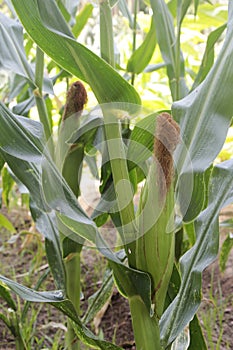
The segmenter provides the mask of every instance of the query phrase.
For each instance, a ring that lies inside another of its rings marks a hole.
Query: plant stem
[[[77,313],[80,314],[80,275],[81,271],[80,264],[80,254],[79,252],[67,257],[66,264],[65,263],[66,272],[67,284],[66,282],[67,288],[67,294],[68,296],[75,308]],[[80,342],[77,338],[76,334],[73,328],[72,323],[69,319],[68,321],[68,330],[66,336],[66,343],[68,346],[69,350],[79,350],[80,348]]]
[[[136,345],[137,349],[142,350],[162,350],[160,343],[160,339],[159,324],[158,320],[155,315],[151,317],[145,305],[140,298],[136,297],[132,297],[134,298],[130,298],[129,302],[132,319],[133,328],[134,332]]]
[[[129,264],[131,267],[135,267],[135,252],[136,230],[134,226],[135,218],[133,199],[133,192],[129,177],[126,156],[120,128],[120,124],[117,119],[112,110],[106,110],[106,106],[103,111],[105,124],[105,132],[108,149],[109,158],[111,165],[113,180],[118,208],[119,213],[121,220],[121,225],[123,233],[123,241],[128,259]]]
[[[133,40],[132,49],[132,53],[134,53],[136,49],[136,41],[137,25],[137,20],[138,4],[138,0],[134,0],[134,13],[133,30]],[[131,79],[131,84],[134,85],[135,74],[133,71]]]
[[[109,2],[109,0],[103,0],[105,1],[100,1],[100,43],[101,57],[113,67],[115,66],[114,44],[113,33],[112,13],[111,8]]]
[[[43,97],[42,88],[43,90],[43,86],[44,64],[44,54],[42,50],[37,46],[36,51],[36,58],[35,79],[35,83],[37,87],[37,88],[34,92],[36,103],[40,121],[43,125],[46,138],[46,140],[50,140],[51,143],[51,139],[52,129],[49,119],[46,106]]]

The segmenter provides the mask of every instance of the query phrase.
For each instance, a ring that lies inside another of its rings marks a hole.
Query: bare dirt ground
[[[220,273],[218,259],[203,273],[203,301],[200,308],[199,317],[207,338],[209,333],[208,349],[233,350],[233,250],[227,262],[226,272]],[[1,228],[0,243],[0,274],[12,278],[32,288],[47,266],[43,250],[38,254],[43,244],[41,237],[41,242],[29,235],[21,235],[14,241],[9,233]],[[134,350],[135,347],[129,309],[127,301],[114,289],[111,299],[105,310],[100,317],[99,331],[103,334],[105,339],[114,342],[124,348]],[[59,337],[58,344],[63,342],[65,333],[63,325],[65,325],[65,317],[48,305],[39,306],[33,305],[28,314],[29,320],[38,311],[35,323],[32,329],[34,338],[39,340],[32,345],[31,349],[52,349],[51,342]],[[89,253],[84,252],[82,266],[84,299],[81,304],[84,310],[87,306],[87,299],[99,286],[106,266],[103,258],[95,252]],[[35,231],[31,224],[31,219],[26,211],[14,210],[7,214],[19,234],[22,230]],[[16,349],[14,338],[0,318],[0,349]],[[50,290],[55,288],[49,274],[46,282],[42,285],[41,290]],[[221,221],[233,216],[233,210],[231,206],[222,213]],[[221,243],[229,232],[224,228],[221,232]],[[7,311],[1,298],[0,311]],[[57,349],[64,349],[64,347],[58,345]],[[24,303],[20,302],[21,308]],[[18,299],[14,299],[19,303]]]

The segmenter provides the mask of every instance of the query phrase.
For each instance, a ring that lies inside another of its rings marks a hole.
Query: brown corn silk
[[[66,104],[64,110],[64,112],[62,118],[63,121],[69,117],[78,113],[78,117],[80,115],[84,107],[84,106],[87,102],[87,94],[86,90],[84,86],[80,81],[75,81],[70,87],[67,93],[66,100]]]
[[[157,184],[160,190],[161,197],[164,198],[171,185],[173,177],[173,154],[177,146],[180,141],[180,129],[178,124],[174,120],[170,114],[164,112],[157,116],[155,137],[154,146],[154,155],[155,159],[158,163],[158,171]]]

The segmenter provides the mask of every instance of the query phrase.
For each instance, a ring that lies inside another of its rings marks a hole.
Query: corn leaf
[[[165,347],[172,343],[187,324],[191,321],[197,310],[201,301],[201,274],[206,267],[216,258],[218,251],[219,232],[218,231],[218,215],[220,210],[224,204],[229,192],[233,185],[233,159],[214,167],[210,184],[209,205],[199,216],[195,222],[196,240],[194,246],[183,255],[180,261],[181,269],[181,283],[179,291],[172,303],[168,307],[164,313],[161,320],[161,334],[162,342]]]
[[[220,268],[222,272],[224,272],[228,258],[232,248],[233,248],[233,234],[231,233],[229,233],[229,234],[226,239],[225,239],[221,248],[219,263],[220,263]]]
[[[34,69],[28,61],[24,48],[24,41],[23,28],[17,20],[9,18],[2,14],[0,14],[0,29],[2,44],[0,54],[0,68],[14,73],[23,77],[29,81],[33,88],[36,88],[35,78],[35,74]],[[46,76],[43,81],[43,90],[48,93],[53,94],[53,89],[52,82]]]
[[[151,59],[156,46],[156,36],[154,18],[152,17],[150,30],[149,31],[146,36],[143,42],[132,55],[129,60],[127,66],[127,70],[128,72],[132,72],[138,74],[142,72],[147,66],[149,63]]]
[[[183,99],[173,104],[172,109],[173,116],[179,123],[181,127],[181,137],[183,142],[178,145],[175,155],[175,162],[178,170],[179,178],[179,185],[181,209],[186,221],[190,221],[194,219],[198,212],[192,210],[192,205],[191,198],[200,198],[199,195],[192,194],[193,183],[197,178],[201,185],[201,178],[204,171],[209,168],[221,149],[226,137],[233,113],[233,106],[231,102],[233,98],[233,91],[231,87],[233,79],[233,16],[230,2],[229,13],[229,18],[227,34],[223,46],[215,63],[204,81],[199,86]],[[204,181],[202,186],[196,186],[199,192],[205,192]],[[186,209],[182,204],[187,203]],[[201,208],[200,203],[196,206]],[[186,193],[182,190],[186,188]],[[203,203],[205,199],[203,195]]]
[[[190,323],[189,325],[190,335],[190,343],[188,349],[189,350],[197,350],[195,349],[202,350],[208,350],[207,347],[204,336],[203,337],[201,326],[198,319],[196,315],[195,315],[193,319]]]
[[[215,45],[226,28],[226,23],[210,33],[208,37],[204,54],[202,60],[202,62],[197,75],[193,84],[192,89],[195,89],[205,78],[209,72],[214,62],[214,58],[215,54],[214,51],[214,47]]]
[[[177,41],[174,30],[173,19],[166,3],[164,0],[150,0],[152,10],[155,22],[157,41],[164,61],[167,65],[167,73],[169,78],[169,82],[173,100],[179,99],[185,96],[188,92],[188,90],[184,80],[184,62],[181,51],[176,49],[176,45]]]
[[[0,171],[1,171],[5,163],[4,159],[1,157],[1,154],[0,157]]]
[[[24,50],[23,39],[23,29],[21,25],[13,19],[11,19],[0,13],[0,30],[2,41],[6,44],[1,47],[0,62],[0,66],[10,71],[12,71],[20,75],[29,79],[32,84],[34,83],[34,75],[31,67],[27,60],[26,55]]]
[[[76,17],[74,26],[72,27],[72,31],[73,35],[77,38],[81,32],[91,15],[93,10],[93,6],[91,3],[87,3],[82,9]]]
[[[113,287],[114,284],[112,272],[110,269],[107,269],[101,286],[97,292],[96,292],[88,298],[88,308],[83,318],[83,320],[84,324],[88,324],[96,315],[98,311],[102,308],[112,295]]]
[[[9,232],[14,233],[16,231],[14,227],[10,221],[6,218],[6,216],[1,213],[0,214],[0,227],[2,227],[6,228]]]
[[[9,307],[13,310],[16,311],[17,309],[17,307],[9,291],[9,289],[5,283],[0,283],[0,293],[1,297],[5,300],[8,306]]]
[[[40,209],[31,201],[30,205],[30,209],[32,214],[33,220],[35,221],[37,230],[45,237],[45,244],[46,254],[50,269],[54,279],[57,288],[64,291],[66,287],[66,283],[65,270],[63,262],[62,253],[59,238],[58,224],[57,223],[55,213],[53,212],[48,213]]]
[[[41,292],[28,288],[20,284],[2,276],[0,276],[0,281],[9,287],[9,288],[23,299],[27,301],[34,302],[38,302],[49,303],[58,309],[73,320],[75,324],[75,329],[80,339],[85,343],[90,346],[94,348],[106,350],[119,350],[123,348],[121,348],[110,343],[98,339],[89,329],[82,325],[81,321],[78,316],[75,310],[73,304],[69,300],[64,298],[62,291],[56,290],[58,291]]]
[[[140,97],[134,88],[128,83],[110,66],[86,47],[75,41],[67,25],[54,0],[48,2],[47,0],[33,0],[29,2],[26,0],[13,0],[12,2],[19,17],[24,27],[28,33],[41,49],[46,53],[59,65],[72,74],[87,82],[91,87],[96,96],[99,103],[103,103],[113,101],[127,101],[131,103],[140,104]]]
[[[1,132],[0,145],[1,149],[7,153],[24,160],[36,162],[40,162],[41,160],[45,145],[44,137],[43,133],[43,129],[40,123],[34,121],[27,118],[22,117],[18,116],[17,117],[6,108],[3,103],[0,102],[0,118]],[[26,144],[25,139],[28,139]]]
[[[73,193],[56,167],[45,147],[41,124],[26,118],[14,116],[4,105],[0,105],[0,150],[2,155],[21,182],[25,184],[31,192],[34,200],[41,211],[48,211],[48,206],[52,209],[56,211],[58,218],[72,231],[76,233],[76,238],[77,242],[83,243],[83,239],[89,240],[97,246],[97,247],[109,261],[114,272],[115,279],[122,293],[129,298],[136,295],[141,298],[150,313],[151,301],[150,292],[151,294],[150,279],[148,274],[128,268],[119,260],[102,239],[95,224],[80,207]],[[54,241],[54,249],[56,249],[56,239],[48,236],[47,238]],[[47,227],[47,220],[43,223]],[[57,249],[57,255],[59,258],[59,252]],[[55,224],[52,221],[51,225]]]
[[[2,180],[2,198],[5,203],[5,204],[8,208],[10,201],[10,195],[12,188],[14,184],[14,181],[11,175],[6,167],[4,167],[1,174]]]
[[[76,238],[72,237],[76,242],[80,242],[80,238],[87,240],[95,244],[99,250],[108,260],[114,272],[114,276],[117,284],[122,294],[129,298],[138,295],[144,301],[149,313],[150,311],[150,277],[145,273],[129,268],[123,264],[109,248],[100,235],[93,221],[89,219],[79,206],[76,200],[76,198],[62,178],[56,171],[55,167],[51,165],[48,161],[44,160],[42,166],[42,183],[44,195],[49,206],[56,211],[59,220],[73,232],[77,234]]]
[[[117,4],[119,9],[124,17],[128,20],[130,28],[133,29],[134,25],[134,22],[133,17],[128,7],[128,4],[126,0],[118,0],[118,4]]]

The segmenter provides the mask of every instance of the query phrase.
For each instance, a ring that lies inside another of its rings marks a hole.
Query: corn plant
[[[203,60],[191,89],[185,80],[185,63],[180,43],[182,24],[191,4],[191,0],[173,2],[169,5],[163,0],[152,0],[147,4],[152,10],[150,31],[139,49],[134,44],[134,51],[128,62],[127,73],[131,75],[131,83],[149,65],[157,41],[166,70],[173,102],[169,110],[156,111],[143,109],[138,91],[116,71],[112,17],[112,9],[117,1],[100,1],[100,36],[101,58],[78,42],[74,36],[80,30],[88,15],[89,7],[84,9],[76,26],[70,27],[75,6],[67,10],[62,2],[42,0],[11,0],[14,10],[30,38],[29,44],[36,43],[35,70],[27,61],[23,45],[22,27],[17,21],[1,16],[1,33],[13,44],[4,48],[1,59],[6,68],[8,62],[17,66],[17,74],[27,80],[33,94],[29,98],[32,105],[36,104],[40,121],[35,121],[20,115],[1,102],[0,107],[0,146],[1,164],[6,163],[18,180],[26,186],[30,194],[30,209],[38,229],[45,237],[45,245],[48,262],[58,290],[41,292],[28,288],[2,276],[0,293],[4,296],[9,288],[26,300],[32,302],[48,302],[69,318],[66,344],[69,349],[79,349],[81,341],[91,348],[108,349],[121,349],[116,345],[99,338],[85,326],[91,315],[100,305],[92,305],[92,311],[80,318],[80,255],[83,245],[94,245],[109,263],[110,271],[98,295],[99,300],[105,301],[113,282],[122,294],[128,299],[137,349],[207,349],[196,314],[201,301],[201,277],[203,270],[217,257],[219,236],[218,227],[218,215],[221,208],[232,201],[233,171],[232,159],[217,165],[213,164],[224,143],[233,113],[232,97],[233,65],[233,4],[228,2],[228,22],[210,34]],[[70,86],[57,138],[53,136],[51,120],[43,93],[52,91],[52,81],[44,77],[44,53],[66,72],[81,79]],[[89,216],[76,199],[81,195],[80,181],[83,161],[87,162],[92,170],[97,171],[96,160],[97,154],[101,159],[101,172],[100,201]],[[95,95],[99,105],[82,115],[87,96],[85,84],[90,86]],[[117,231],[117,240],[113,243],[107,239],[104,224],[107,218],[111,219]],[[213,59],[213,46],[227,27],[227,33],[215,63]],[[184,233],[190,238],[190,248],[185,252],[181,252],[179,239]],[[133,28],[137,28],[137,0],[131,24]],[[126,9],[126,2],[119,0],[119,8]],[[139,202],[136,194],[143,181]],[[196,13],[200,2],[194,0]],[[21,341],[17,347],[25,348]]]

